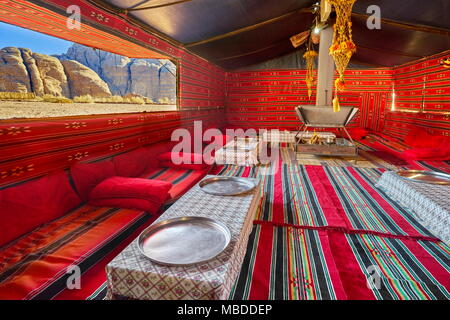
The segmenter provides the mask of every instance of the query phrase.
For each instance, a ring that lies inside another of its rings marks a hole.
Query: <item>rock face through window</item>
[[[89,95],[95,98],[102,98],[114,95],[125,97],[141,97],[147,102],[173,104],[176,100],[176,67],[170,60],[160,59],[138,59],[126,57],[80,45],[74,44],[65,54],[52,56],[31,52],[31,50],[23,48],[7,47],[0,50],[0,92],[12,92],[33,93],[37,96],[49,95],[60,97],[73,98],[77,96]]]

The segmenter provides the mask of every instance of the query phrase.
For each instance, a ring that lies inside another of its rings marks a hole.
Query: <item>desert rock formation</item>
[[[23,48],[7,47],[0,50],[0,92],[33,92],[38,96],[42,96],[48,94],[55,96],[72,98],[76,96],[90,94],[95,97],[103,97],[111,95],[108,85],[92,70],[78,62],[69,60],[61,62],[58,58],[37,53],[32,53],[30,49]]]

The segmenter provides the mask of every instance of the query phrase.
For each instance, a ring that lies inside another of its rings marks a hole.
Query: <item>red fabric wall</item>
[[[3,17],[12,18],[10,22],[32,29],[37,27],[39,31],[75,40],[82,43],[95,44],[99,47],[113,52],[122,46],[131,50],[140,50],[138,45],[133,47],[131,42],[118,43],[121,39],[112,34],[121,34],[125,39],[134,38],[160,54],[176,58],[179,66],[179,111],[169,112],[70,117],[48,119],[0,121],[0,188],[39,176],[57,168],[67,168],[76,161],[92,160],[110,156],[126,151],[141,145],[168,139],[174,129],[181,127],[191,127],[195,120],[203,120],[203,126],[222,126],[226,123],[223,116],[225,104],[225,84],[226,78],[224,70],[192,54],[181,47],[176,46],[127,22],[123,17],[118,17],[96,7],[84,0],[51,0],[47,2],[64,11],[68,4],[76,4],[81,7],[82,21],[93,20],[99,29],[83,26],[80,31],[68,32],[65,26],[65,17],[25,0],[5,0],[3,4],[9,11]],[[130,55],[148,54],[145,52],[129,51]],[[112,30],[111,33],[100,31],[106,29]]]
[[[431,134],[436,135],[443,135],[450,136],[450,93],[450,69],[443,68],[439,63],[442,58],[450,56],[450,51],[447,51],[429,58],[400,66],[393,69],[394,86],[396,94],[395,106],[397,110],[408,110],[413,112],[388,112],[386,116],[385,125],[385,133],[402,139],[410,130],[417,127],[427,131]],[[422,110],[426,113],[417,113]]]
[[[357,125],[368,128],[376,132],[381,132],[395,137],[402,138],[414,127],[419,127],[433,134],[450,136],[450,115],[444,113],[450,113],[450,70],[439,65],[439,61],[444,57],[450,56],[450,50],[431,57],[391,69],[387,68],[364,70],[347,70],[346,75],[347,90],[339,94],[341,105],[359,106],[360,112],[351,125]],[[227,118],[229,125],[234,126],[262,128],[295,129],[298,125],[298,121],[294,112],[294,107],[301,104],[315,104],[315,91],[312,97],[308,100],[305,79],[305,70],[256,70],[254,71],[232,72],[227,74]],[[417,112],[391,111],[392,103],[392,91],[394,87],[396,94],[395,108],[404,110]],[[423,101],[423,113],[417,113],[422,107],[422,91],[424,77],[426,82]]]
[[[227,73],[227,120],[230,125],[235,126],[262,128],[294,129],[299,125],[294,111],[294,107],[303,104],[315,104],[315,90],[310,100],[308,99],[305,81],[305,70],[294,70],[263,70]],[[353,122],[352,126],[361,125],[375,129],[382,128],[381,122],[375,119],[384,116],[386,110],[387,96],[390,91],[392,79],[392,70],[384,68],[372,70],[347,70],[346,75],[347,90],[339,95],[341,105],[361,107],[360,113]]]

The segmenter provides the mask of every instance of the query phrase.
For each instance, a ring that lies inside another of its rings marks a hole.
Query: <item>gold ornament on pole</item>
[[[336,68],[339,75],[334,84],[335,86],[335,97],[333,100],[333,108],[334,112],[338,112],[340,108],[338,97],[337,95],[338,91],[343,91],[345,88],[344,73],[353,54],[356,50],[356,47],[352,39],[351,18],[351,14],[353,5],[356,0],[326,0],[335,8],[336,14],[336,22],[334,26],[333,42],[329,50],[329,52],[332,56],[335,62]]]
[[[313,50],[308,48],[308,50],[304,53],[303,57],[305,58],[306,62],[306,66],[307,68],[305,81],[308,89],[308,98],[311,98],[312,94],[312,90],[314,83],[314,62],[315,58],[318,54],[317,52]]]

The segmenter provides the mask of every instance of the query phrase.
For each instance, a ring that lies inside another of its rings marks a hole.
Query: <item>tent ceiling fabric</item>
[[[290,43],[290,37],[310,28],[313,18],[310,8],[318,0],[149,0],[91,0],[96,3],[103,1],[119,9],[129,9],[128,16],[136,19],[187,47],[196,54],[228,70],[237,69],[288,54],[296,50]],[[357,0],[353,9],[353,37],[357,47],[357,51],[351,62],[375,66],[395,66],[450,49],[450,0]],[[381,9],[381,30],[369,30],[366,25],[367,7],[371,5],[378,5]],[[133,8],[157,7],[133,12]]]

